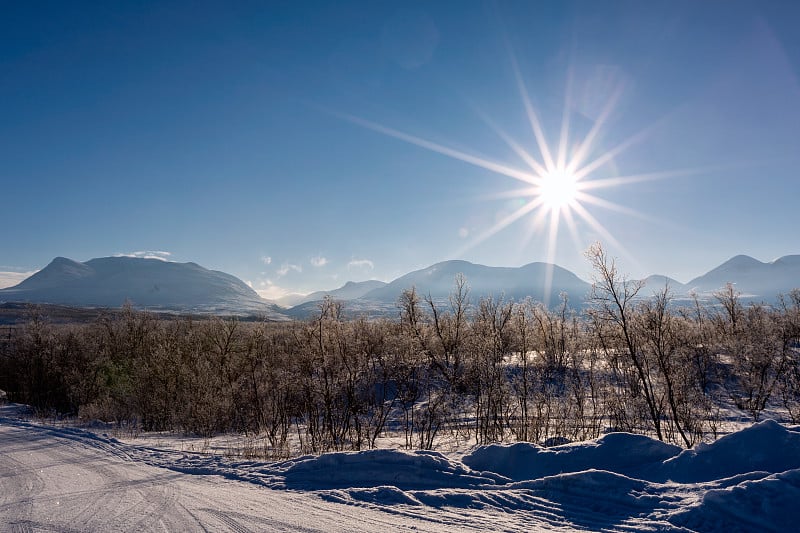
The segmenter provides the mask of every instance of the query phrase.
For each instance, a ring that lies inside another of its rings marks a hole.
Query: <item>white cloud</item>
[[[14,286],[18,284],[35,273],[37,271],[25,272],[8,272],[0,271],[0,288],[5,288]]]
[[[138,251],[126,253],[121,253],[115,254],[115,257],[130,257],[150,259],[157,259],[163,261],[168,261],[170,256],[172,255],[171,252],[165,251],[155,251],[150,250],[146,251]]]
[[[280,278],[286,275],[291,271],[294,271],[299,273],[302,272],[302,267],[294,264],[284,263],[281,268],[277,270],[277,274]]]
[[[315,267],[321,267],[327,264],[328,263],[328,259],[322,256],[315,256],[317,257],[312,257],[310,260],[311,265]]]
[[[458,231],[458,236],[462,239],[464,239],[469,236],[469,230],[465,227],[460,227]]]
[[[269,256],[263,256],[261,259],[261,260],[264,264],[268,265],[272,263],[272,258]]]
[[[352,259],[347,265],[348,270],[357,269],[361,269],[370,270],[374,269],[374,264],[371,260],[367,259]]]

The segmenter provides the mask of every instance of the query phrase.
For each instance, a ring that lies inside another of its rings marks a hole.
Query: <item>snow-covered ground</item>
[[[21,418],[13,405],[0,408],[0,531],[197,531],[466,531],[606,530],[611,531],[794,531],[800,522],[800,429],[766,421],[687,451],[642,436],[620,433],[606,435],[597,440],[545,449],[526,443],[478,447],[463,454],[378,450],[307,456],[280,462],[249,461],[120,441],[103,433],[39,423]]]

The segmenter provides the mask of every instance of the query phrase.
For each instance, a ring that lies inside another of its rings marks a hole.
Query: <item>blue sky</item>
[[[348,280],[389,279],[439,261],[458,258],[490,265],[515,266],[549,259],[588,278],[584,249],[600,239],[632,277],[662,272],[684,282],[741,252],[765,261],[800,251],[800,173],[800,34],[795,30],[800,11],[798,2],[155,2],[31,2],[0,2],[0,223],[5,230],[0,251],[0,272],[25,273],[44,267],[55,255],[77,259],[152,251],[176,261],[191,261],[236,275],[270,296],[338,287]],[[566,110],[569,124],[566,162],[592,132],[584,163],[603,158],[582,183],[645,174],[655,178],[587,191],[600,200],[581,204],[595,222],[590,224],[573,209],[574,233],[563,216],[554,240],[550,214],[536,218],[537,209],[487,237],[489,230],[537,197],[508,193],[531,185],[475,163],[490,162],[535,175],[524,154],[543,160],[525,103],[525,94],[555,155]]]

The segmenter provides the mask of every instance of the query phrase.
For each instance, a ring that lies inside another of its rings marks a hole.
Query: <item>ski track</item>
[[[386,450],[307,456],[280,462],[237,461],[220,457],[128,444],[81,429],[56,427],[0,416],[0,530],[15,532],[54,531],[296,531],[311,532],[334,531],[700,531],[749,530],[780,531],[800,521],[800,506],[790,504],[800,492],[800,432],[771,422],[754,426],[748,433],[689,451],[670,450],[636,436],[616,435],[590,443],[543,449],[530,445],[481,447],[457,461],[435,452],[414,453]],[[772,470],[737,471],[726,464],[720,449],[739,457],[760,438],[778,442],[785,458],[776,462],[773,454],[751,454],[757,466],[768,465]],[[642,456],[641,474],[627,456],[624,463],[615,458],[625,442]],[[561,472],[530,478],[515,474],[525,469],[558,468]],[[594,459],[599,467],[616,470],[584,469]],[[712,473],[724,472],[729,476],[714,480]],[[682,482],[669,481],[676,475]]]

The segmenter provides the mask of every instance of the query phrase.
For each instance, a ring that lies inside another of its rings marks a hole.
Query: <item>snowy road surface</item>
[[[93,441],[58,437],[56,432],[44,431],[28,426],[9,425],[0,423],[0,531],[103,531],[376,531],[422,529],[433,527],[428,522],[390,515],[377,510],[327,502],[309,493],[271,489],[218,476],[190,475],[140,463],[96,445]]]
[[[281,462],[256,462],[128,444],[81,429],[52,427],[5,415],[0,411],[0,531],[434,531],[758,531],[793,531],[800,520],[800,429],[767,421],[688,451],[641,436],[616,432],[592,441],[546,449],[527,443],[478,447],[459,458],[438,453],[380,450],[307,456]]]

